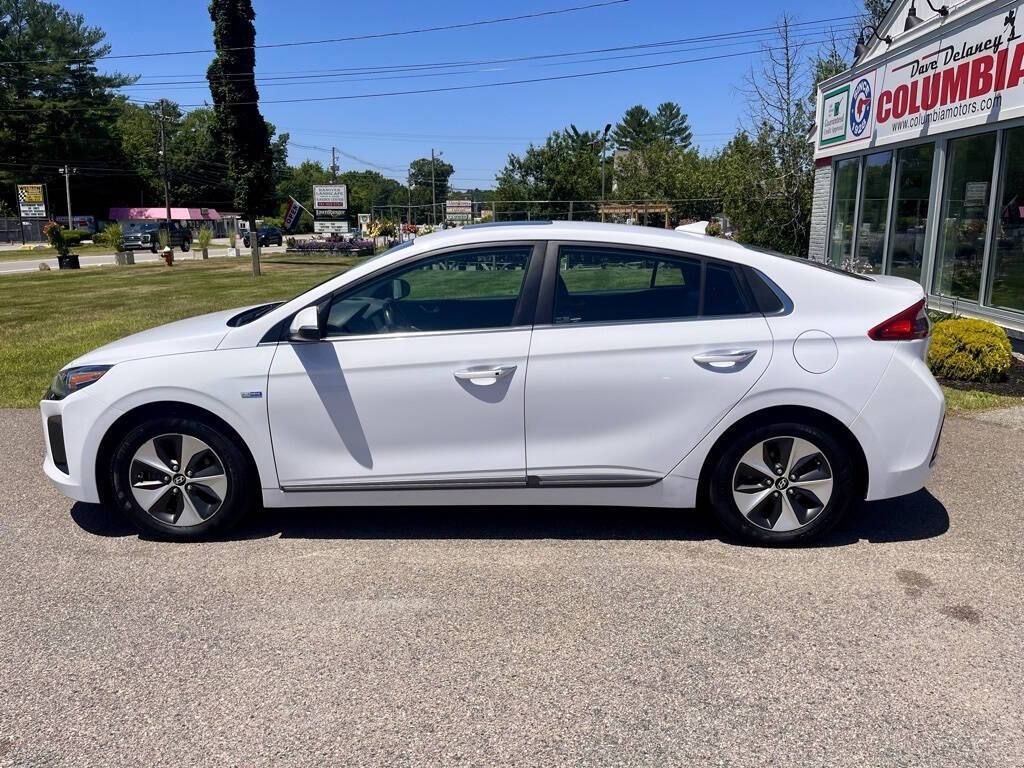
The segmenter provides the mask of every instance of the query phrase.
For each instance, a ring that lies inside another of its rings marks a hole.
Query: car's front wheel
[[[116,506],[141,530],[165,538],[185,540],[203,538],[228,529],[240,519],[256,500],[252,489],[258,485],[244,453],[231,437],[199,420],[181,417],[167,417],[148,420],[129,431],[115,450],[111,464],[111,485]]]
[[[188,239],[183,239],[181,246],[182,252],[189,252],[191,245],[191,241]]]
[[[248,237],[244,238],[243,239],[243,245],[248,248],[250,245],[250,240]]]
[[[836,524],[853,500],[854,490],[851,457],[841,442],[820,427],[798,423],[780,423],[757,427],[738,436],[719,458],[710,481],[709,496],[713,510],[725,527],[742,538],[753,543],[778,545],[802,543],[821,535]]]

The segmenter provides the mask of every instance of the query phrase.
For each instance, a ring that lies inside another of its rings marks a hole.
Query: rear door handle
[[[506,365],[483,368],[473,368],[456,371],[454,374],[455,378],[461,380],[487,380],[496,381],[515,372],[518,366],[513,365]]]
[[[717,350],[699,354],[693,357],[694,362],[703,367],[711,369],[727,369],[745,366],[756,354],[756,350],[747,349],[745,350]]]

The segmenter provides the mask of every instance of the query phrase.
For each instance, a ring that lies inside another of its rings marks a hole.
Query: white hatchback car
[[[139,333],[85,354],[60,371],[41,405],[47,448],[44,471],[62,492],[76,500],[111,503],[146,531],[171,538],[206,537],[235,523],[249,507],[511,504],[622,505],[689,508],[706,501],[729,530],[753,542],[784,543],[810,539],[828,529],[856,500],[894,497],[922,489],[934,464],[944,413],[944,397],[924,362],[930,328],[921,286],[901,278],[856,276],[701,235],[601,224],[533,222],[474,226],[425,236],[374,257],[287,302],[209,314]]]

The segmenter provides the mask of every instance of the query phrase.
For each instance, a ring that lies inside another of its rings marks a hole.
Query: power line
[[[317,86],[389,80],[400,80],[488,73],[493,71],[491,67],[473,69],[467,68],[455,69],[448,67],[442,67],[432,71],[417,70],[408,73],[383,75],[370,77],[355,77],[343,76],[339,79],[316,79],[326,77],[321,75],[298,76],[266,82],[258,78],[254,79],[260,88],[278,87]],[[647,57],[664,56],[695,51],[695,44],[686,47],[567,61],[551,62],[537,65],[542,67],[579,65],[590,63]],[[207,88],[209,84],[206,80],[170,81],[166,83],[118,86],[118,90],[148,91],[198,90]],[[769,41],[769,36],[710,44],[702,43],[698,49],[728,48],[741,45],[762,44]],[[793,36],[791,43],[797,45],[816,42],[822,31],[812,29],[803,36]],[[524,62],[542,57],[519,57],[512,59],[495,59],[481,65],[515,62]],[[561,56],[573,56],[581,54],[561,54]],[[759,47],[752,52],[759,52]]]
[[[701,43],[718,40],[727,41],[726,45],[756,42],[771,38],[776,26],[753,28],[724,33],[716,33],[691,37],[577,51],[558,52],[492,59],[411,63],[394,65],[354,67],[344,69],[302,70],[285,73],[265,73],[255,75],[256,81],[266,84],[279,80],[285,81],[371,74],[411,72],[432,69],[447,69],[572,57],[604,53],[615,53],[624,51]],[[790,24],[790,28],[811,27],[823,27],[819,29],[797,29],[798,33],[808,35],[821,34],[835,27],[825,26],[831,22],[846,21],[855,17],[840,16]],[[160,82],[136,84],[127,87],[149,87],[186,84],[207,84],[208,80],[200,75],[171,76],[166,75],[157,77],[191,77],[193,80],[164,80]],[[250,77],[247,73],[234,74],[229,73],[217,79]],[[674,51],[662,51],[635,55],[663,55]],[[841,29],[851,28],[849,24],[842,24]]]
[[[630,0],[600,0],[602,1],[559,9],[534,12],[526,14],[404,30],[365,34],[342,37],[222,48],[221,52],[262,49],[284,48],[358,41],[415,35],[443,31],[479,27],[571,13],[626,3]],[[40,62],[55,63],[78,63],[96,60],[105,60],[161,57],[213,53],[218,53],[217,49],[195,49],[127,54],[109,54],[93,58],[54,58],[0,61],[0,64],[27,64]]]

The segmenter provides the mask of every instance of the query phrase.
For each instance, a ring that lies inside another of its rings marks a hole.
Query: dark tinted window
[[[732,267],[711,263],[707,263],[705,281],[706,279],[703,315],[708,316],[737,315],[746,314],[749,310],[738,281],[736,272]]]
[[[609,248],[568,246],[560,248],[554,307],[554,323],[603,322],[684,318],[698,316],[700,301],[700,262],[696,259],[663,256],[643,252]]]
[[[424,260],[391,271],[383,276],[336,297],[330,305],[327,322],[327,336],[335,335],[480,329],[511,326],[532,252],[531,246],[485,248],[456,252]]]

